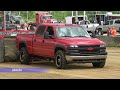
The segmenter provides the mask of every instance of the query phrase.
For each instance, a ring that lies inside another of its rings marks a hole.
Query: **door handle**
[[[36,39],[34,39],[34,42],[36,42]]]
[[[44,43],[44,40],[41,41]]]

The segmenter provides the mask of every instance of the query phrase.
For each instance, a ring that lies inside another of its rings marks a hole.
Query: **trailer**
[[[108,12],[105,14],[95,14],[90,16],[93,16],[95,22],[101,25],[105,24],[106,22],[106,21],[114,19],[120,19],[120,14],[113,14],[112,12]]]
[[[77,17],[75,16],[68,16],[66,17],[65,18],[65,23],[68,24],[76,24],[77,23],[75,19]],[[77,16],[78,22],[82,20],[84,20],[84,15],[79,15]],[[85,20],[88,20],[88,18],[86,14],[85,16]]]

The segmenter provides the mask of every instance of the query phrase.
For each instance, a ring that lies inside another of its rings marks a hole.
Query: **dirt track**
[[[105,67],[100,69],[96,69],[92,67],[92,64],[72,64],[67,66],[67,69],[63,70],[60,70],[56,69],[56,68],[53,62],[35,62],[30,65],[23,65],[18,62],[10,62],[0,63],[0,68],[7,68],[5,67],[14,68],[28,68],[28,67],[32,68],[36,67],[37,68],[45,68],[49,71],[45,72],[33,72],[35,73],[31,72],[5,72],[7,73],[0,72],[0,79],[120,79],[120,56],[119,58],[120,54],[120,48],[107,48],[108,54],[107,61]]]

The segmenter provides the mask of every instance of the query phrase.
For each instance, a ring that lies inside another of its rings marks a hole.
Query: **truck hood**
[[[85,38],[87,37],[83,38],[85,37],[79,38],[71,38],[67,37],[69,38],[65,37],[67,38],[58,38],[57,40],[58,42],[63,44],[64,43],[66,45],[98,45],[105,44],[105,42],[98,40],[100,39],[94,38]]]

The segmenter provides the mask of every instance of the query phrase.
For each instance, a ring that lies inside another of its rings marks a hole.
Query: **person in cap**
[[[112,27],[111,34],[113,37],[117,37],[116,36],[117,31],[116,31],[115,27]]]

